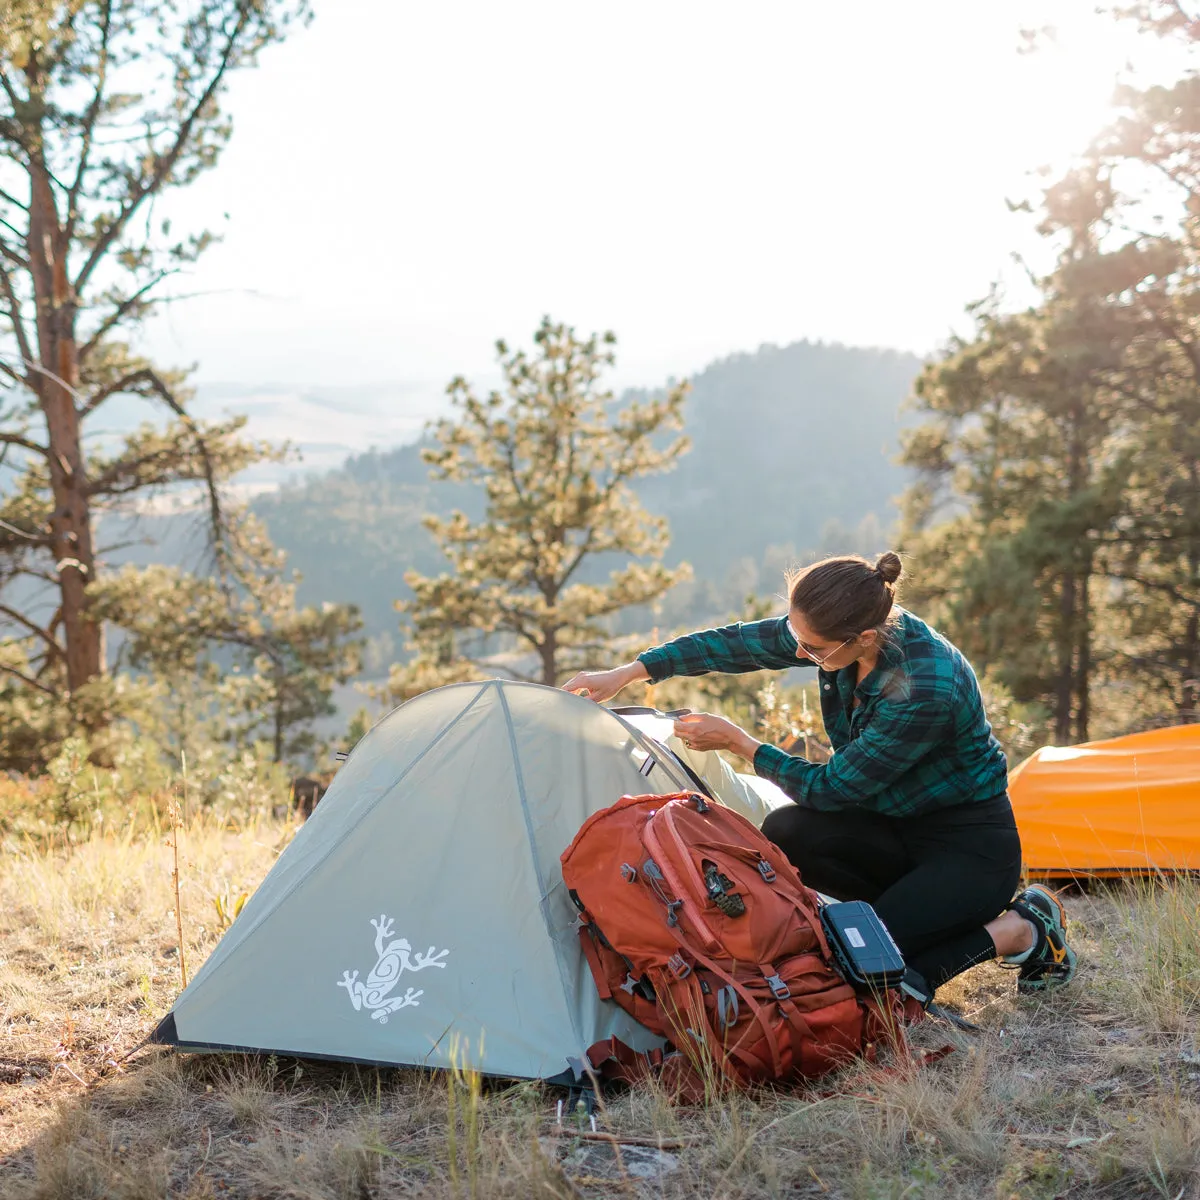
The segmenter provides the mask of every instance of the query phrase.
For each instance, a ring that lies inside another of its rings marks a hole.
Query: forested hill
[[[741,557],[760,560],[769,547],[793,547],[799,555],[839,541],[872,513],[886,527],[895,515],[892,502],[905,483],[904,471],[895,463],[901,404],[922,363],[916,356],[889,351],[800,342],[781,348],[770,346],[715,362],[694,379],[687,407],[687,432],[694,446],[672,474],[647,481],[641,490],[645,503],[671,520],[673,556],[694,563],[698,578],[716,578]]]
[[[715,362],[695,378],[685,411],[693,448],[672,474],[646,480],[639,489],[648,508],[669,518],[672,534],[671,560],[692,562],[697,582],[670,603],[670,618],[703,620],[726,611],[751,590],[776,591],[780,566],[819,551],[880,550],[906,476],[894,462],[902,402],[921,364],[917,356],[890,351],[801,342],[785,347],[767,346]],[[471,504],[461,489],[430,481],[416,445],[353,456],[343,467],[255,502],[273,537],[304,576],[301,599],[351,601],[361,605],[370,635],[397,630],[393,601],[406,595],[405,570],[438,571],[443,563],[420,524],[422,512]]]

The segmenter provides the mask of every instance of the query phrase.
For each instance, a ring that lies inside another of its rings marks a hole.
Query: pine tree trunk
[[[1181,680],[1177,710],[1181,722],[1192,722],[1200,720],[1200,607],[1193,605],[1185,623],[1183,646]],[[1194,537],[1189,540],[1188,561],[1191,587],[1194,594],[1200,586],[1200,542]],[[1192,496],[1200,499],[1200,482],[1197,478],[1197,466],[1194,460],[1190,465]]]
[[[1200,607],[1193,605],[1185,625],[1181,682],[1177,710],[1181,722],[1194,722],[1200,720]],[[1200,586],[1200,539],[1196,532],[1200,522],[1200,465],[1194,455],[1187,459],[1191,502],[1190,523],[1192,535],[1189,539],[1187,557],[1191,588],[1193,595]]]
[[[1083,742],[1089,741],[1090,704],[1091,640],[1091,618],[1089,589],[1092,563],[1090,553],[1086,558],[1079,585],[1078,630],[1078,652],[1076,679],[1077,694],[1076,725],[1076,741]]]
[[[1071,742],[1073,709],[1078,683],[1075,663],[1079,640],[1080,576],[1073,552],[1061,580],[1058,638],[1058,676],[1055,690],[1056,702],[1055,741],[1061,745]],[[1070,409],[1068,456],[1066,475],[1066,494],[1068,499],[1074,499],[1084,486],[1084,472],[1082,426],[1084,414],[1082,402],[1077,397]],[[1086,572],[1082,586],[1086,596]]]
[[[1074,631],[1076,603],[1076,575],[1074,570],[1067,570],[1061,579],[1059,623],[1057,642],[1057,674],[1055,690],[1055,742],[1060,745],[1069,744],[1071,738],[1073,701],[1075,689],[1074,663],[1075,651]]]
[[[557,630],[545,630],[539,649],[542,666],[542,682],[550,686],[556,686],[558,673],[556,660],[557,656]]]
[[[1193,607],[1188,616],[1185,628],[1183,673],[1177,709],[1180,720],[1185,723],[1200,720],[1200,609]]]
[[[95,563],[88,485],[75,393],[79,378],[75,296],[67,272],[66,245],[46,170],[35,164],[31,170],[30,232],[28,250],[35,293],[39,364],[29,367],[47,427],[50,483],[55,506],[51,521],[51,537],[59,583],[68,690],[73,693],[104,672],[103,627],[88,616],[85,590],[94,577]]]

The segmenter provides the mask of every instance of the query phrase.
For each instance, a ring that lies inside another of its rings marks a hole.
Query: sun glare
[[[1040,40],[1036,51],[1018,55],[1008,74],[1005,102],[1011,113],[1011,139],[1002,152],[1029,172],[1047,169],[1054,176],[1082,154],[1113,115],[1112,99],[1120,68],[1111,41],[1111,20],[1107,27],[1081,21]]]

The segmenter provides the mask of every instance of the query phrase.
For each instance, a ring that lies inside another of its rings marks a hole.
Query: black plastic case
[[[826,903],[820,910],[820,918],[832,952],[847,981],[859,988],[879,991],[898,986],[904,976],[906,965],[901,953],[886,927],[869,903],[862,901]]]

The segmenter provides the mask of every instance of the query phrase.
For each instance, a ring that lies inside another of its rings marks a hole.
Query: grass
[[[916,1031],[926,1046],[956,1039],[959,1050],[930,1068],[899,1075],[861,1065],[806,1092],[737,1095],[705,1107],[675,1108],[651,1088],[611,1097],[597,1124],[618,1140],[600,1140],[570,1112],[556,1125],[558,1093],[535,1084],[487,1085],[465,1070],[438,1076],[240,1056],[187,1056],[149,1048],[121,1062],[169,1008],[181,984],[169,830],[128,829],[65,842],[9,841],[0,860],[0,1194],[6,1200],[183,1199],[378,1200],[387,1197],[825,1197],[849,1200],[1050,1200],[1054,1197],[1200,1199],[1200,887],[1193,881],[1143,881],[1068,897],[1082,967],[1074,987],[1045,1001],[1016,998],[1011,974],[986,966],[946,988],[940,998],[985,1027],[983,1035],[959,1035],[928,1022]],[[254,889],[294,830],[265,816],[234,830],[207,819],[192,820],[181,834],[182,922],[189,968],[203,963],[230,919],[230,899]]]

